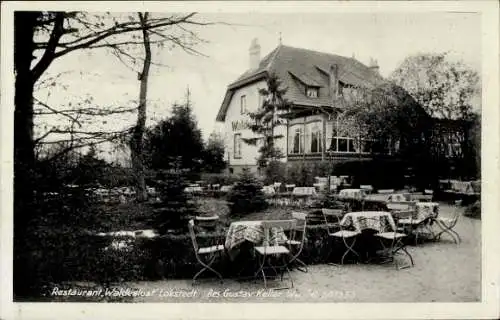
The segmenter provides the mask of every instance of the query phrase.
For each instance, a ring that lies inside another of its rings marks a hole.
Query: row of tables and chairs
[[[438,240],[445,234],[451,236],[456,243],[460,243],[460,237],[454,229],[459,217],[458,210],[452,217],[439,217],[439,203],[427,202],[407,201],[408,197],[392,194],[386,210],[365,210],[348,212],[348,207],[333,209],[324,208],[307,212],[290,212],[290,219],[280,220],[240,221],[232,222],[223,234],[224,238],[214,238],[202,247],[198,243],[195,227],[215,230],[219,217],[197,217],[189,222],[189,229],[196,257],[202,268],[193,278],[193,284],[203,272],[210,271],[222,281],[223,277],[221,273],[213,268],[214,261],[225,256],[229,257],[229,261],[234,261],[242,251],[249,251],[253,266],[251,277],[255,279],[261,277],[267,289],[269,278],[288,279],[293,288],[293,280],[290,270],[294,268],[308,273],[307,265],[301,259],[301,254],[308,239],[307,224],[323,224],[329,241],[329,251],[326,257],[328,261],[335,247],[341,255],[340,262],[341,266],[349,256],[358,262],[368,263],[377,260],[384,262],[393,262],[397,269],[414,266],[414,260],[407,246],[409,237],[414,237],[416,245],[419,238],[425,235],[434,240]],[[398,257],[404,257],[408,263],[401,264]],[[246,250],[244,244],[249,244]]]

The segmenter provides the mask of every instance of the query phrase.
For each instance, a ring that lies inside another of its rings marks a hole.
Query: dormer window
[[[319,88],[315,87],[306,87],[306,96],[312,98],[317,98],[319,95]]]

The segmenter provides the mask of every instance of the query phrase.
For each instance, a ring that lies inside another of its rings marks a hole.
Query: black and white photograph
[[[49,315],[22,313],[24,303],[85,306],[104,305],[119,312],[131,305],[147,314],[151,302],[155,308],[176,308],[178,318],[191,319],[204,307],[233,306],[224,313],[224,318],[248,317],[243,310],[252,304],[261,317],[279,318],[288,305],[300,310],[286,318],[315,318],[315,304],[345,305],[346,311],[374,303],[369,312],[383,312],[386,318],[403,318],[405,309],[391,310],[390,303],[414,304],[414,318],[431,317],[441,304],[462,305],[462,318],[496,318],[500,296],[493,249],[498,249],[498,190],[498,100],[498,65],[498,51],[492,52],[484,37],[493,36],[498,49],[498,2],[465,2],[385,2],[175,2],[78,2],[34,2],[2,2],[2,267],[12,271],[3,293],[14,303],[9,316],[30,319]],[[457,314],[449,307],[434,317]],[[420,310],[418,304],[430,304],[432,311]],[[272,316],[262,310],[276,304]],[[486,27],[492,13],[496,22]],[[378,318],[377,314],[369,313],[363,317]],[[361,317],[357,312],[342,317]]]

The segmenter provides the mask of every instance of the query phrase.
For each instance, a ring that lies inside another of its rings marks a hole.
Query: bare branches
[[[68,130],[64,130],[53,128],[48,132],[41,136],[45,138],[50,134],[70,134],[74,135],[76,134],[81,136],[70,139],[64,139],[45,141],[39,141],[39,144],[45,145],[49,145],[62,143],[71,141],[76,142],[88,141],[93,140],[98,141],[104,139],[107,141],[110,141],[124,135],[128,135],[131,131],[133,129],[129,127],[123,130],[113,131],[108,132],[98,131],[84,131]],[[36,140],[41,140],[40,138]]]
[[[35,83],[49,66],[54,58],[54,54],[59,43],[59,41],[64,32],[63,28],[64,18],[64,13],[56,13],[54,22],[54,26],[45,50],[44,54],[40,60],[32,70],[33,80]]]
[[[78,38],[72,41],[60,43],[59,46],[65,48],[55,54],[55,58],[59,57],[77,49],[87,49],[92,48],[92,46],[112,36],[116,35],[129,33],[142,30],[143,28],[138,21],[133,21],[127,22],[118,23],[113,26],[98,32],[92,33]],[[148,30],[151,30],[163,27],[181,24],[206,25],[209,23],[202,23],[191,20],[191,18],[197,13],[191,13],[179,18],[166,18],[157,20],[153,20],[144,27]]]
[[[44,103],[38,99],[34,97],[33,99],[40,105],[46,108],[51,111],[52,111],[52,114],[59,114],[64,116],[70,119],[81,127],[82,127],[82,124],[74,117],[70,115],[63,111],[59,111],[55,109]]]
[[[58,110],[53,109],[49,112],[39,111],[34,112],[35,115],[44,115],[63,114],[67,115],[70,114],[74,114],[94,116],[106,116],[116,114],[132,112],[136,111],[138,107],[125,108],[121,108],[107,109],[92,107],[88,107],[86,108],[82,108]]]
[[[132,128],[128,128],[124,130],[111,133],[102,133],[99,136],[85,137],[68,140],[62,140],[46,142],[45,145],[51,144],[55,145],[64,143],[71,142],[69,146],[63,149],[49,158],[44,160],[51,161],[64,155],[74,150],[82,148],[88,146],[93,146],[119,139],[130,134]]]

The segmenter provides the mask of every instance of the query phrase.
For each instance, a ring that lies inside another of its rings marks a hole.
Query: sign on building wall
[[[231,126],[233,131],[238,131],[248,129],[250,129],[250,126],[247,121],[241,120],[231,121]]]

